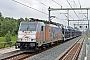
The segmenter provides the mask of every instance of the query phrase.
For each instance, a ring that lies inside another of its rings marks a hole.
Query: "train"
[[[35,51],[36,51],[41,49],[50,45],[56,44],[60,42],[66,41],[73,38],[80,36],[81,36],[82,32],[76,29],[70,28],[71,27],[66,28],[61,24],[55,24],[57,25],[54,24],[46,23],[39,21],[34,21],[30,22],[21,22],[19,27],[18,34],[18,40],[16,41],[15,48],[18,48],[23,51],[32,51],[30,52]]]

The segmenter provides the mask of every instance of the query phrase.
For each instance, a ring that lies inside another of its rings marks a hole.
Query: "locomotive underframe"
[[[14,47],[19,48],[21,49],[19,50],[30,50],[37,49],[37,43],[35,42],[16,42],[16,46]]]

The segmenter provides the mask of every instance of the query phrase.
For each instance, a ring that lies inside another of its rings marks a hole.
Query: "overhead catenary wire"
[[[81,9],[81,5],[79,0],[78,1]],[[75,5],[76,5],[75,0],[73,0]],[[82,9],[81,12],[82,14]],[[83,15],[86,17],[84,14]]]
[[[73,1],[76,7],[76,5],[75,0],[73,0]]]
[[[55,1],[53,0],[52,1],[60,6],[61,6],[62,9],[62,5],[61,5]]]
[[[72,7],[68,0],[66,0],[70,6],[72,9]],[[73,10],[76,15],[78,18],[79,19],[80,19],[74,10]]]
[[[79,0],[78,1],[81,9],[81,4]],[[73,0],[75,5],[76,5],[75,0]],[[85,17],[87,16],[83,14]],[[81,12],[82,14],[82,9]]]
[[[73,17],[69,15],[73,20],[75,19]],[[69,17],[64,14],[66,18],[67,16],[67,18]],[[61,14],[61,13],[60,12],[60,14]]]
[[[27,7],[37,11],[43,13],[43,14],[48,15],[48,14],[39,10],[29,6],[22,3],[15,0],[11,0],[17,3]],[[58,18],[60,21],[60,19],[55,16],[57,20]],[[46,6],[48,6],[42,3],[40,4],[42,4]]]
[[[61,5],[55,1],[53,0],[52,1],[60,6],[61,6],[62,9],[62,5]],[[74,18],[72,18],[69,14],[69,16],[74,20]],[[67,17],[65,14],[64,15]]]
[[[37,0],[36,1],[42,4],[47,7],[49,7],[47,5]]]
[[[61,6],[62,9],[62,5],[61,5],[55,1],[53,0],[52,1],[60,6]],[[74,20],[70,15],[69,16]],[[64,13],[65,17],[68,17],[65,15]]]
[[[78,0],[80,7],[81,9],[81,5],[80,0]],[[83,14],[85,17],[87,16]],[[82,10],[81,11],[82,13]]]
[[[61,20],[61,19],[59,19],[56,15],[55,17],[56,19]],[[65,20],[64,22],[66,22]],[[62,21],[63,21],[64,20],[62,20]]]
[[[35,0],[47,7],[50,7],[45,4],[37,0]],[[54,2],[62,7],[62,5],[61,5],[55,1],[53,0],[52,1]],[[70,15],[69,16],[74,20]],[[56,17],[56,18],[60,20],[60,19]],[[67,17],[65,14],[64,15]]]
[[[75,10],[73,10],[75,14],[78,18],[80,21],[80,19],[76,13]],[[67,0],[66,0],[71,8],[72,8],[72,7],[69,1]],[[75,5],[76,5],[75,1],[73,0]],[[79,20],[78,23],[79,25]]]
[[[80,7],[81,5],[81,4],[79,0],[78,0]]]
[[[49,6],[37,0],[36,1],[43,5],[47,7],[49,7]],[[59,19],[56,15],[55,17],[56,19],[61,20],[61,19]],[[62,6],[59,4],[58,4],[58,5]],[[53,0],[53,1],[54,1],[55,0]],[[64,21],[64,22],[65,22],[66,21]],[[62,21],[63,21],[63,20],[62,20]]]
[[[83,16],[88,17],[83,13],[82,14],[82,9],[81,11],[82,16],[83,15],[82,17],[83,19]],[[81,8],[81,5],[80,0],[78,0],[80,7]],[[74,4],[76,5],[75,0],[73,0]],[[79,20],[78,23],[79,25]],[[77,7],[78,6],[76,6],[76,7]]]
[[[11,0],[17,3],[27,7],[39,12],[44,14],[47,15],[48,15],[48,14],[39,10],[29,6],[22,3],[15,0]]]
[[[81,9],[81,5],[80,0],[78,0],[80,7]],[[75,5],[76,5],[75,0],[73,0]],[[83,14],[85,17],[87,16]],[[82,9],[81,12],[82,14]]]
[[[36,1],[43,5],[44,8],[45,5],[48,9],[48,6],[45,4],[37,0],[34,1]],[[43,11],[43,8],[42,9]]]
[[[61,5],[55,1],[53,0],[52,1],[60,6],[61,6],[62,9],[62,5]],[[74,20],[70,15],[69,16]],[[65,14],[64,15],[67,17]],[[57,19],[58,19],[58,18],[57,17]]]

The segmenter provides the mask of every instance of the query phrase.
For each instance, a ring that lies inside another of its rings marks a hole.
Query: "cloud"
[[[8,17],[12,17],[17,18],[24,17],[22,18],[29,17],[27,18],[34,17],[35,18],[48,20],[48,15],[42,14],[44,13],[39,12],[27,7],[21,5],[17,3],[12,1],[13,0],[0,0],[0,12],[4,15],[2,16]],[[68,8],[66,7],[70,8],[70,7],[66,0],[53,0],[56,1],[58,4],[59,2],[60,5],[57,4],[51,0],[15,0],[18,1],[27,5],[36,9],[44,12],[48,14],[48,8],[49,6],[53,8],[61,8],[61,6],[59,6],[62,5],[63,8]],[[54,15],[58,17],[59,19],[59,20],[55,18],[51,21],[54,21],[55,23],[55,21],[59,23],[63,23],[63,24],[67,23],[67,21],[63,22],[65,21],[61,19],[68,19],[64,16],[66,15],[60,14],[58,13],[63,13],[68,11],[53,11],[55,12],[51,11],[51,15]],[[89,6],[90,1],[89,0],[85,1],[86,0],[80,0],[80,2],[83,8],[84,7],[90,7],[90,4]],[[80,7],[78,0],[75,0],[74,1],[75,1],[76,5],[76,6],[75,5],[74,3],[73,0],[68,0],[71,4],[72,6],[73,7]],[[70,17],[71,15],[74,19],[79,19],[77,17],[73,11],[70,11]],[[78,13],[80,12],[76,11],[77,14],[80,18],[81,20],[82,16]],[[41,4],[40,2],[44,3],[46,5]],[[72,19],[71,17],[69,18]]]

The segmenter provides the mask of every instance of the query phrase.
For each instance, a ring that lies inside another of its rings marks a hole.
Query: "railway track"
[[[44,49],[34,53],[22,53],[18,54],[8,57],[1,59],[2,60],[23,60],[27,58],[35,55],[47,50],[56,46],[60,45],[61,43],[57,44],[56,44],[47,48]],[[64,43],[64,42],[63,41],[63,43]]]
[[[40,51],[33,53],[23,53],[12,56],[6,58],[0,59],[3,60],[23,60],[27,58],[35,55],[47,50],[54,47],[58,45],[59,45],[61,44],[57,44],[55,45],[50,47]]]
[[[60,60],[77,60],[81,49],[84,41],[85,40],[85,36],[82,36],[77,42],[64,53],[59,59]]]
[[[17,54],[18,55],[10,56],[11,57],[4,58],[0,60],[24,60],[25,59],[35,55],[38,54],[51,48],[52,48],[59,45],[62,44],[62,43],[56,44],[56,45],[44,49],[34,53],[21,53],[21,54]],[[66,42],[66,41],[65,41]],[[64,43],[64,42],[63,43]]]
[[[27,57],[31,55],[32,54],[18,54],[7,58],[1,59],[4,60],[22,60]]]

